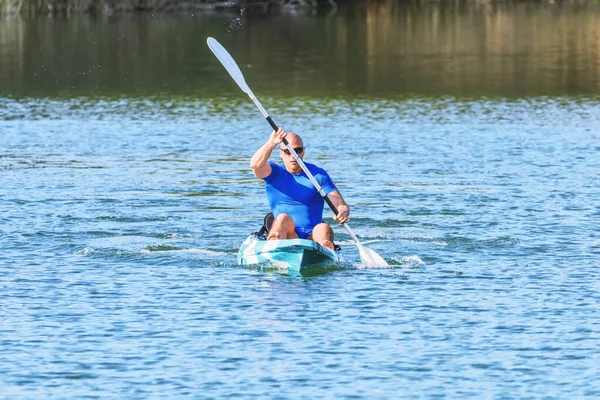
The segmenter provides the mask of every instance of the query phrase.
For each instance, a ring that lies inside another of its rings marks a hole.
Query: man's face
[[[302,169],[293,157],[291,153],[287,148],[287,147],[282,144],[280,146],[280,155],[288,171],[296,173]],[[289,134],[288,138],[288,142],[294,149],[298,155],[301,160],[304,156],[304,148],[302,140],[295,136],[291,138]]]

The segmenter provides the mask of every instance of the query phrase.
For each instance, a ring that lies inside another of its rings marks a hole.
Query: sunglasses
[[[304,149],[304,147],[295,147],[294,150],[297,154],[299,154],[303,153]],[[291,154],[290,150],[288,149],[280,149],[285,155],[290,156]]]

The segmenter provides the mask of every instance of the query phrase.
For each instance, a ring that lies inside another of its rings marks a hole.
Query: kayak
[[[321,267],[330,264],[343,262],[343,259],[338,251],[334,251],[319,244],[311,240],[301,239],[267,240],[263,237],[259,237],[255,235],[251,235],[244,241],[239,250],[238,255],[238,264],[245,265],[274,264],[277,267],[287,269],[288,271],[299,272],[305,271],[317,267]]]

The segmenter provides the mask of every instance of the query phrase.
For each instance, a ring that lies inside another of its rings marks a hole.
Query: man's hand
[[[263,179],[271,174],[272,169],[268,162],[272,152],[283,140],[287,134],[280,126],[277,131],[278,132],[273,131],[268,141],[263,144],[254,154],[250,162],[250,166],[254,174],[258,178]]]
[[[349,221],[349,215],[350,211],[348,206],[346,205],[339,205],[337,208],[338,212],[337,216],[334,216],[334,220],[335,220],[341,224],[343,224]]]
[[[271,134],[269,141],[272,145],[274,147],[275,147],[283,142],[283,140],[287,135],[287,133],[282,129],[284,128],[279,127],[277,131],[273,131]]]

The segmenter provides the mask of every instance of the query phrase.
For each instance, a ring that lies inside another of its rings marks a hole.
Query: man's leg
[[[308,239],[314,240],[324,246],[334,250],[334,246],[333,242],[334,238],[334,234],[332,228],[326,223],[321,223],[316,225]]]
[[[293,220],[289,215],[285,214],[280,214],[275,219],[272,224],[267,239],[270,240],[285,239],[289,239],[298,238],[298,235],[295,230],[295,224]]]

